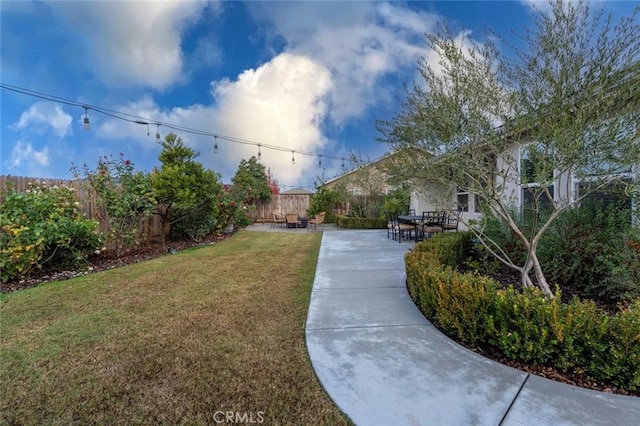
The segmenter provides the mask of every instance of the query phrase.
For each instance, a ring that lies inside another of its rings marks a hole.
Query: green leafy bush
[[[592,202],[566,212],[558,218],[552,227],[541,240],[538,255],[546,275],[550,281],[558,283],[561,287],[589,298],[607,301],[616,302],[632,299],[640,296],[640,259],[630,243],[632,231],[629,212],[614,206],[604,210],[600,204]]]
[[[383,213],[384,211],[398,214],[405,211],[409,208],[410,202],[410,188],[408,184],[404,184],[388,192],[384,199],[384,202],[382,208]]]
[[[540,241],[537,252],[545,276],[549,282],[559,285],[561,289],[572,294],[578,294],[582,297],[613,304],[630,300],[640,296],[640,257],[633,242],[637,240],[637,229],[632,228],[629,211],[614,204],[605,209],[601,203],[590,201],[578,207],[565,211],[553,222]],[[499,245],[518,264],[525,264],[526,250],[523,244],[503,221],[489,214],[485,222],[484,234]],[[518,225],[526,234],[530,233],[533,223],[530,216],[525,215],[519,219]],[[472,259],[470,266],[476,265],[479,259]]]
[[[312,198],[310,208],[308,212],[309,216],[315,215],[321,212],[326,212],[325,221],[327,223],[333,223],[336,221],[336,217],[333,213],[333,209],[339,204],[345,201],[342,193],[334,189],[327,188],[324,186],[316,186],[316,192]]]
[[[557,298],[549,299],[537,289],[526,289],[524,294],[510,288],[497,291],[493,299],[493,308],[488,318],[488,341],[497,347],[502,349],[505,355],[511,358],[541,365],[549,364],[558,356],[559,347],[563,342],[565,333],[563,333],[564,324],[561,319],[563,314],[561,304]],[[563,356],[562,365],[568,360]]]
[[[338,215],[340,216],[336,216],[336,223],[338,227],[348,229],[387,229],[387,224],[386,220],[376,217],[372,218],[358,217],[353,217]]]
[[[444,265],[456,268],[467,260],[473,244],[473,235],[469,232],[451,232],[445,233],[437,234],[430,238],[424,240],[420,243],[416,245],[415,250],[432,254]]]
[[[202,206],[185,209],[176,208],[173,213],[183,220],[181,220],[172,225],[170,232],[171,239],[175,240],[190,239],[196,242],[200,242],[204,238],[214,232],[217,220],[217,207],[212,206],[200,205]]]
[[[0,275],[3,282],[27,277],[36,269],[78,265],[86,262],[87,256],[102,247],[102,242],[97,232],[98,222],[84,217],[80,211],[75,191],[66,187],[35,185],[25,192],[17,192],[11,189],[2,194],[2,203],[0,203]]]
[[[426,240],[406,255],[407,283],[412,299],[425,315],[444,332],[470,345],[491,345],[510,358],[538,365],[551,365],[564,369],[584,372],[591,377],[630,390],[640,387],[640,299],[615,315],[608,314],[597,307],[594,302],[574,299],[569,303],[562,303],[560,293],[556,292],[555,298],[548,298],[536,289],[528,289],[523,292],[512,289],[499,289],[497,284],[489,278],[470,273],[462,274],[452,268],[462,241],[467,237],[450,237],[445,234]]]
[[[247,214],[247,207],[240,201],[236,199],[235,193],[232,188],[224,188],[220,194],[218,200],[218,213],[215,227],[216,231],[221,232],[229,225],[233,225],[239,228],[243,228],[250,225],[252,221]]]
[[[156,203],[151,185],[150,175],[135,170],[134,165],[130,160],[124,158],[122,152],[118,158],[104,156],[98,159],[96,170],[92,170],[85,164],[81,172],[75,167],[71,168],[77,178],[82,175],[89,190],[93,191],[97,196],[97,204],[102,209],[109,225],[109,238],[119,256],[128,250],[137,246],[142,238],[140,230],[142,222],[150,217],[155,209]]]

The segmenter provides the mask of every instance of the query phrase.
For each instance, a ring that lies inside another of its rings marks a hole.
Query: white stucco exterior
[[[476,200],[474,194],[468,194],[467,211],[459,210],[458,195],[464,197],[466,193],[458,193],[455,187],[447,189],[430,187],[412,191],[410,206],[418,214],[425,211],[449,210],[456,212],[461,217],[461,221],[459,229],[464,230],[468,228],[461,222],[469,223],[470,220],[476,220],[481,218],[481,214],[477,212],[475,204]],[[496,177],[494,181],[495,188],[501,192],[503,200],[514,209],[519,210],[523,204],[523,189],[528,187],[520,182],[520,178],[522,145],[513,145],[501,156],[496,159]],[[562,205],[575,201],[577,187],[580,182],[571,172],[558,173],[557,169],[554,173],[553,198],[556,205]],[[636,179],[640,173],[640,163],[631,168],[630,177]],[[632,210],[636,211],[638,200],[636,197],[632,202]],[[636,225],[640,225],[640,219],[636,215],[632,219]],[[447,193],[450,198],[450,204],[447,200]]]

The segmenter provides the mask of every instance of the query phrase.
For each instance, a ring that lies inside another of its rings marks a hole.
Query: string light
[[[150,135],[149,122],[139,120],[135,120],[134,123],[142,125],[146,125],[147,127],[147,136],[149,136]]]
[[[215,133],[154,120],[114,110],[109,109],[96,105],[82,103],[57,96],[21,87],[0,82],[0,88],[36,98],[71,106],[80,107],[85,110],[85,116],[83,119],[83,129],[90,130],[90,124],[88,110],[90,109],[113,118],[142,125],[147,125],[147,135],[150,135],[150,125],[154,124],[157,126],[156,141],[160,145],[162,142],[159,128],[161,125],[175,131],[204,136],[212,136],[215,138],[214,147],[214,152],[217,153],[218,147],[218,138],[239,144],[258,146],[259,153],[258,158],[261,158],[261,148],[266,148],[278,151],[288,151],[291,149],[282,146],[272,145],[234,137],[220,135]],[[314,152],[302,151],[297,151],[298,154],[313,157],[319,157],[318,165],[321,165],[323,155]],[[344,158],[334,156],[324,155],[324,157],[333,160],[341,160],[343,171],[345,168]],[[295,165],[295,153],[297,152],[292,150],[292,164]]]
[[[88,116],[88,107],[84,105],[85,115],[83,122],[83,126],[84,130],[89,130],[90,128],[90,122]]]
[[[322,155],[319,155],[319,159],[318,164],[319,167],[322,167]]]
[[[214,141],[215,139],[214,146],[214,153],[217,153],[218,151],[218,147],[217,136],[218,135],[214,136]]]

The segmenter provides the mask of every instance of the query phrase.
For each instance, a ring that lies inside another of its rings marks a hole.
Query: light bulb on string
[[[258,154],[257,159],[260,160],[261,158],[261,146],[262,145],[258,144]]]
[[[139,120],[135,120],[134,123],[142,125],[146,125],[147,127],[147,136],[151,135],[150,134],[150,132],[149,123],[145,121]]]
[[[319,155],[319,159],[318,164],[319,167],[322,167],[322,155]]]
[[[156,143],[161,144],[161,136],[159,130],[160,124],[158,123],[156,123],[157,127],[156,139]]]
[[[85,114],[85,116],[83,120],[83,126],[84,130],[89,130],[90,128],[90,122],[88,116],[88,107],[86,106],[84,106]]]
[[[215,136],[214,137],[214,153],[217,153],[218,151],[217,135]]]
[[[295,165],[295,155],[294,157],[295,151],[292,151],[292,165]]]
[[[342,158],[342,162],[341,167],[343,170],[345,169],[344,158]]]

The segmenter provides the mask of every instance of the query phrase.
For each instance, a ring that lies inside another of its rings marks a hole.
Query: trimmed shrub
[[[473,245],[473,235],[469,232],[452,232],[437,234],[430,238],[423,241],[415,246],[415,250],[423,252],[430,253],[438,259],[438,261],[444,265],[456,268],[465,262],[469,256],[470,251]]]
[[[385,219],[377,218],[352,217],[346,216],[336,216],[336,223],[338,227],[348,229],[387,229],[387,223]]]
[[[539,365],[550,365],[564,369],[584,372],[591,377],[630,390],[640,387],[640,299],[614,316],[599,309],[593,301],[582,301],[575,298],[568,304],[562,303],[559,290],[554,298],[548,298],[537,289],[530,289],[520,292],[512,288],[502,289],[491,279],[480,275],[455,271],[451,263],[462,257],[466,237],[460,234],[441,235],[426,240],[406,255],[407,284],[412,298],[421,311],[442,331],[469,345],[489,345],[499,349],[508,358]]]

